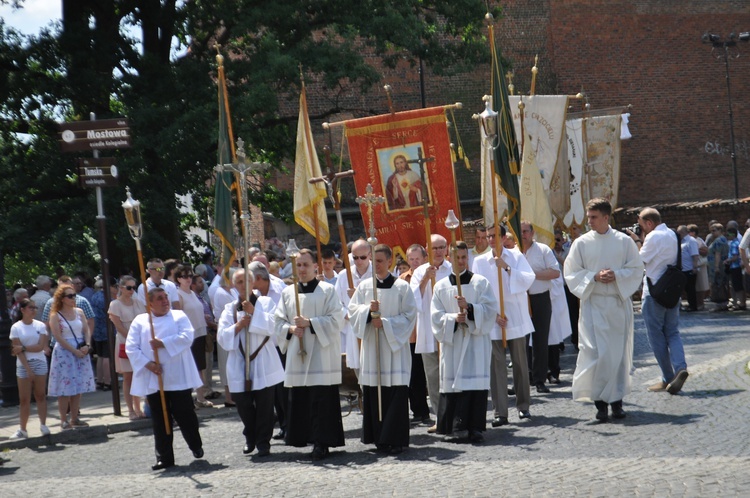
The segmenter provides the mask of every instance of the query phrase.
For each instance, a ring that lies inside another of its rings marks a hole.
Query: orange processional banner
[[[422,157],[429,160],[423,163],[428,197],[428,210],[430,221],[430,233],[443,235],[450,243],[450,232],[444,224],[449,210],[458,213],[454,168],[451,159],[451,153],[445,108],[433,107],[347,121],[344,123],[356,188],[358,195],[364,195],[368,184],[372,185],[374,194],[385,197],[385,203],[375,206],[373,214],[378,242],[389,245],[396,255],[401,255],[405,260],[405,253],[409,246],[416,243],[426,247],[427,241],[422,199],[422,182],[419,165],[416,161],[421,148]],[[360,205],[365,231],[369,234],[370,219],[365,205]]]

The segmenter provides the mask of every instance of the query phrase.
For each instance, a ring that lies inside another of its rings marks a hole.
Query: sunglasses
[[[151,271],[163,272],[165,271],[165,267],[161,266],[163,267],[153,267],[147,269]]]
[[[192,279],[193,277],[193,275],[181,275],[176,278],[188,278]]]
[[[126,285],[124,286],[121,287],[126,290],[131,291],[136,289],[136,286],[132,286]]]
[[[74,293],[72,294],[66,294],[62,297],[67,298],[73,299],[76,298],[76,294]]]
[[[365,260],[369,257],[368,255],[360,256],[354,256],[354,255],[352,256],[353,260]]]

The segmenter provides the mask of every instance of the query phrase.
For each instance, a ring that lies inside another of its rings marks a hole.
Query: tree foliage
[[[132,243],[124,223],[121,208],[126,184],[143,205],[145,257],[180,257],[188,252],[182,232],[187,224],[197,223],[207,230],[213,169],[216,160],[217,120],[214,55],[218,43],[225,55],[235,135],[244,138],[250,159],[268,162],[278,169],[293,155],[297,112],[282,104],[298,97],[300,73],[323,89],[325,99],[317,104],[318,118],[344,111],[368,112],[367,107],[352,109],[344,96],[369,92],[381,77],[381,67],[421,60],[439,75],[462,71],[486,57],[486,43],[481,30],[486,3],[480,0],[283,0],[266,1],[224,0],[178,2],[174,0],[62,0],[62,22],[28,38],[20,35],[0,22],[0,215],[0,253],[41,266],[94,266],[91,238],[97,236],[95,193],[76,186],[74,156],[59,152],[56,121],[86,120],[93,111],[99,120],[123,115],[129,118],[133,139],[132,148],[101,153],[115,156],[120,174],[119,187],[102,189],[112,270],[137,267]],[[283,218],[291,211],[291,195],[267,184],[252,200]],[[182,219],[174,194],[192,194],[198,215]]]

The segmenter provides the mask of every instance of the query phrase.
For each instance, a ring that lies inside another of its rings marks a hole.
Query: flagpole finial
[[[215,46],[217,53],[216,57],[216,61],[219,67],[223,67],[224,58],[220,51],[221,47],[221,45],[217,43]]]
[[[485,15],[485,20],[486,20],[490,23],[492,23],[494,20],[494,16],[489,12],[488,11]]]

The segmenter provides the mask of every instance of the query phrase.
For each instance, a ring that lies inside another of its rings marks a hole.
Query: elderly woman
[[[20,300],[19,309],[22,318],[14,324],[10,331],[10,338],[12,342],[13,354],[17,357],[16,366],[16,372],[20,402],[20,428],[10,439],[22,439],[28,437],[27,424],[30,414],[31,397],[32,389],[37,405],[37,411],[40,422],[40,432],[44,435],[49,435],[50,431],[46,425],[47,407],[45,391],[47,371],[47,362],[45,356],[45,351],[48,346],[48,335],[44,323],[34,319],[37,308],[36,303],[27,298]]]
[[[89,424],[78,419],[81,393],[96,391],[92,367],[89,357],[91,349],[91,333],[82,310],[76,307],[76,293],[71,285],[64,284],[59,286],[52,299],[51,311],[49,321],[51,331],[56,343],[52,353],[48,392],[49,396],[57,396],[62,430],[67,430],[76,427],[84,427]],[[71,421],[66,417],[71,413]]]
[[[116,371],[123,376],[123,393],[129,412],[129,418],[133,420],[147,417],[141,410],[140,397],[130,395],[133,375],[133,369],[125,351],[125,344],[131,322],[138,314],[145,313],[145,307],[143,303],[134,297],[137,287],[136,278],[126,275],[119,279],[119,295],[110,305],[108,314],[116,330],[115,363]]]

